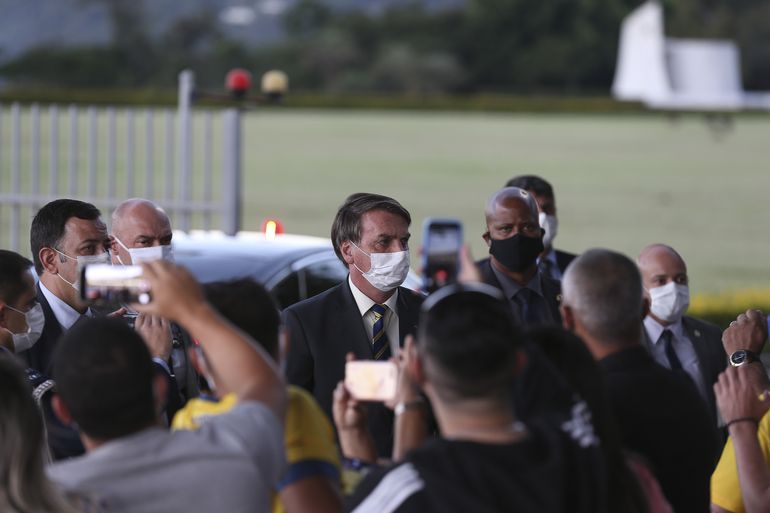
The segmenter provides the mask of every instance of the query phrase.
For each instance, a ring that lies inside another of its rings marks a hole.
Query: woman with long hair
[[[32,393],[23,369],[19,366],[10,354],[0,350],[0,511],[7,513],[73,513],[78,512],[47,478],[44,467],[44,452],[46,447],[41,413],[32,397]]]

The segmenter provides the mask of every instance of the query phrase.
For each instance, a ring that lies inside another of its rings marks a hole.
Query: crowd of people
[[[427,295],[402,287],[409,271],[410,212],[393,197],[361,192],[347,196],[331,223],[331,239],[336,254],[349,271],[346,281],[280,312],[267,290],[251,279],[201,284],[184,268],[173,263],[172,226],[162,207],[144,199],[127,199],[112,212],[109,230],[96,206],[70,198],[52,201],[35,213],[30,234],[32,259],[0,249],[0,512],[378,512],[574,512],[609,513],[770,512],[770,379],[759,357],[768,338],[767,317],[754,309],[740,315],[726,330],[687,315],[689,293],[686,261],[673,247],[659,242],[642,247],[635,261],[610,249],[591,249],[578,256],[553,248],[558,225],[554,190],[544,178],[530,175],[514,177],[482,204],[489,257],[474,262],[466,247],[460,253],[458,280]],[[107,312],[81,298],[80,275],[84,265],[140,265],[153,299],[145,304],[121,304]],[[356,360],[393,361],[398,369],[395,398],[385,401],[361,401],[345,384],[346,363]]]

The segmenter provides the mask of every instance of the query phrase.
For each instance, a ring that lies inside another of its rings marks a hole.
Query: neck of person
[[[508,269],[493,256],[491,256],[491,262],[494,268],[509,278],[521,287],[524,287],[534,278],[538,271],[536,262],[522,272],[515,272]]]
[[[610,341],[606,341],[590,335],[581,335],[581,337],[596,361],[598,361],[613,354],[635,347],[641,347],[641,341],[639,337],[617,338]]]
[[[84,314],[88,311],[88,306],[79,300],[79,292],[70,285],[57,276],[48,272],[44,272],[40,278],[40,280],[51,293],[80,314]]]
[[[525,428],[516,418],[510,405],[511,401],[504,401],[497,399],[478,399],[446,402],[432,395],[431,402],[434,406],[437,419],[443,439],[491,444],[505,444],[514,443],[526,436]]]
[[[668,322],[661,319],[656,316],[651,312],[649,312],[648,315],[659,324],[665,328],[669,327],[670,326],[676,322],[676,320],[672,322]]]
[[[358,270],[351,266],[350,273],[350,277],[353,284],[365,295],[378,304],[383,304],[394,295],[397,289],[398,288],[385,292],[381,291],[369,283],[361,274]]]
[[[547,255],[552,251],[553,251],[553,247],[551,246],[546,246],[543,251],[539,256],[540,259],[546,258]]]
[[[81,431],[80,437],[86,452],[91,452],[106,444],[120,439],[125,437],[132,436],[145,430],[150,428],[162,426],[160,419],[147,424],[134,432],[112,438],[101,438],[93,437]]]

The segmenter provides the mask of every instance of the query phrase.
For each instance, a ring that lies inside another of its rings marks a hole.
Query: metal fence
[[[33,216],[41,206],[54,199],[68,197],[93,203],[102,210],[104,220],[115,206],[127,198],[142,197],[156,201],[167,211],[175,229],[218,229],[231,234],[237,232],[240,224],[241,140],[240,113],[237,109],[215,110],[198,110],[191,107],[193,76],[184,72],[180,76],[180,99],[178,109],[61,106],[57,105],[20,104],[0,105],[0,247],[29,254],[29,227]]]

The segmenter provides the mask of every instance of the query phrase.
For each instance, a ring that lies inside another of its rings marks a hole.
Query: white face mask
[[[170,262],[174,262],[173,251],[173,247],[170,245],[155,246],[134,248],[128,248],[119,238],[114,237],[118,244],[126,250],[131,257],[131,263],[137,265],[143,262],[148,262],[158,260],[165,260]],[[126,265],[118,255],[117,259],[122,265]]]
[[[29,349],[37,342],[41,335],[45,324],[44,313],[41,304],[36,304],[27,312],[23,312],[7,305],[7,308],[24,315],[27,326],[27,331],[23,333],[11,333],[16,353]]]
[[[354,264],[355,267],[370,284],[377,289],[383,292],[388,292],[394,290],[404,282],[408,274],[410,266],[410,257],[408,251],[403,251],[388,253],[367,253],[351,241],[351,244],[364,254],[370,258],[370,270],[364,273],[358,266]]]
[[[98,264],[111,264],[110,254],[106,251],[97,255],[80,255],[74,258],[54,248],[53,248],[56,252],[65,257],[72,260],[73,258],[77,263],[77,271],[75,281],[71,282],[66,279],[57,272],[57,276],[66,283],[73,287],[77,291],[79,291],[79,282],[80,272],[85,265]]]
[[[680,319],[689,306],[689,286],[678,284],[672,281],[663,286],[649,289],[649,293],[651,298],[651,305],[650,310],[653,315],[664,322],[671,323],[675,322]]]
[[[540,212],[539,215],[539,221],[540,227],[544,229],[545,233],[543,239],[543,245],[546,247],[550,247],[557,234],[558,226],[558,222],[557,217]]]

